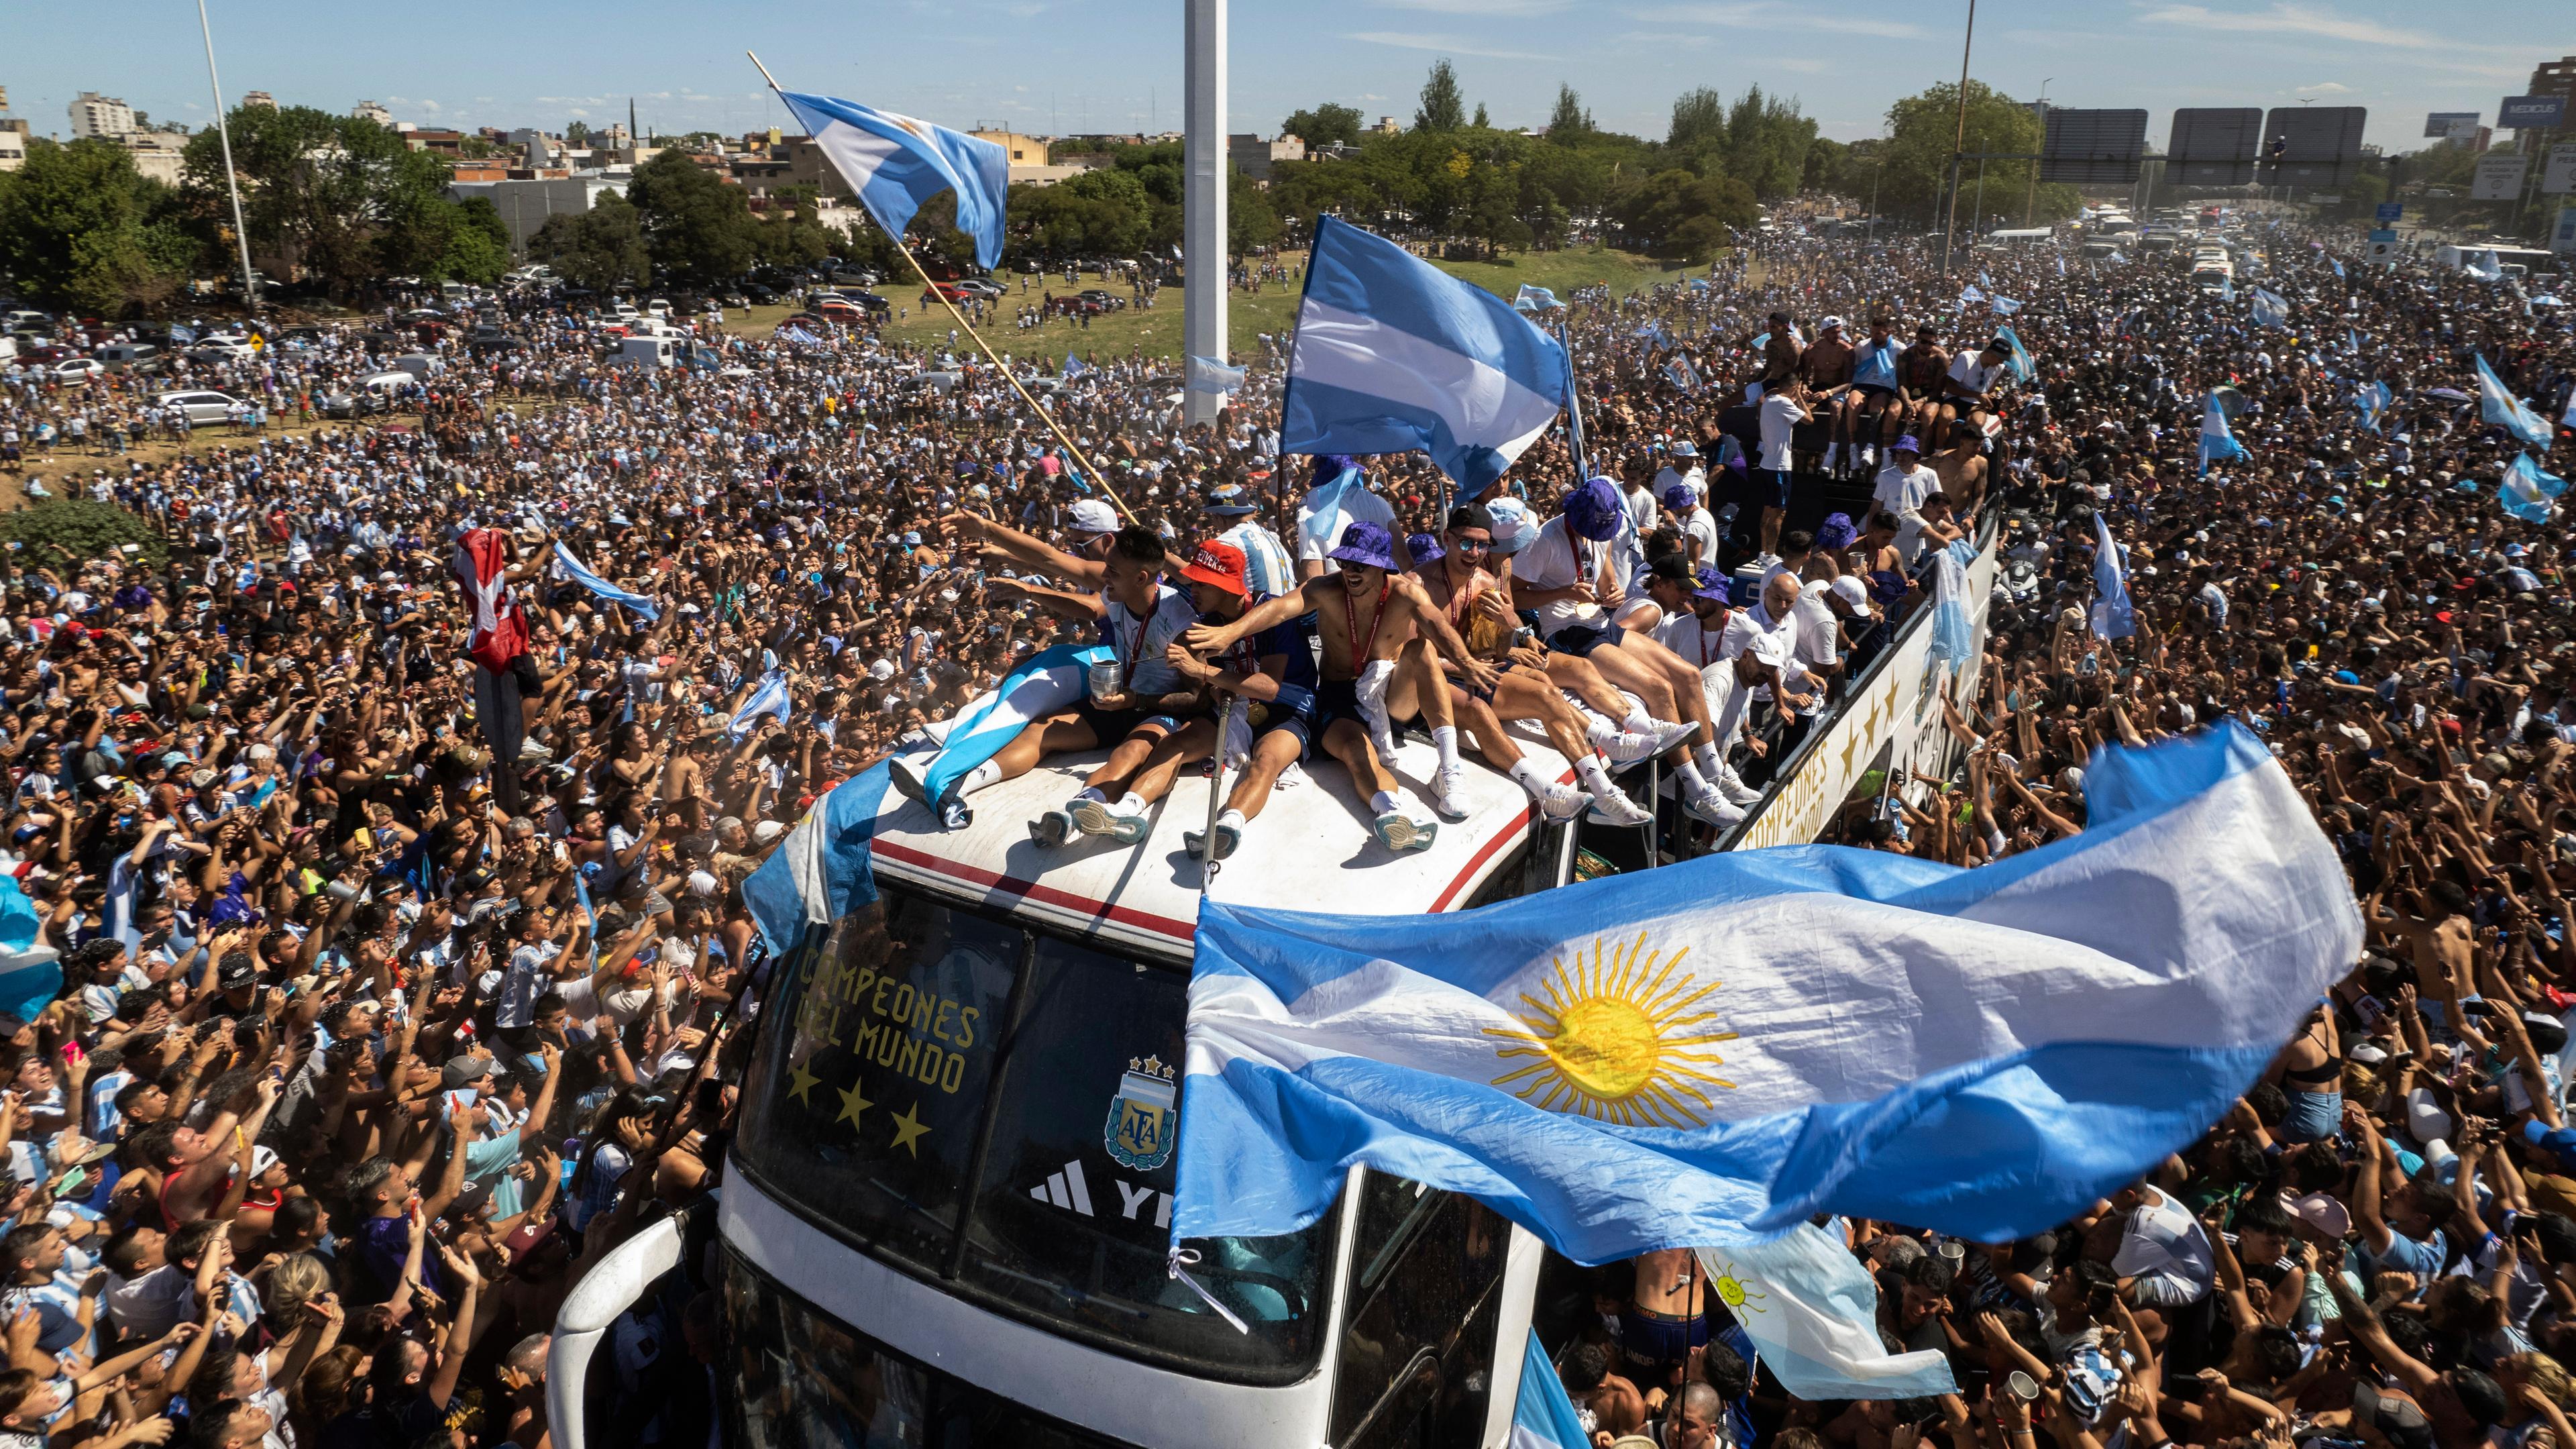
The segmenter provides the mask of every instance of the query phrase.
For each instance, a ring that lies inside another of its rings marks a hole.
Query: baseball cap
[[[1099,499],[1084,499],[1076,502],[1070,511],[1069,525],[1074,531],[1093,535],[1115,533],[1120,526],[1115,512],[1109,504]]]
[[[247,959],[224,966],[219,977],[219,986],[226,991],[241,989],[255,985],[258,979],[257,965]]]
[[[1246,580],[1246,556],[1238,546],[1221,541],[1209,540],[1197,544],[1192,556],[1179,571],[1182,578],[1218,589],[1241,598],[1249,598],[1249,589]]]
[[[771,820],[762,820],[753,826],[751,833],[753,840],[759,844],[766,845],[776,840],[786,832],[787,827],[779,821]]]
[[[2282,1194],[2281,1205],[2291,1216],[2328,1238],[2340,1240],[2350,1234],[2351,1222],[2348,1209],[2338,1200],[2322,1192],[2312,1192],[2298,1197]]]
[[[475,1052],[457,1056],[448,1060],[442,1071],[442,1084],[447,1089],[456,1089],[490,1078],[495,1070],[495,1059],[487,1053]]]

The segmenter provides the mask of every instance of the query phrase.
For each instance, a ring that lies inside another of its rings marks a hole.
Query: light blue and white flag
[[[1695,392],[1702,386],[1702,380],[1687,355],[1677,355],[1664,367],[1664,376],[1676,387],[1686,392]]]
[[[1354,1163],[1477,1198],[1581,1264],[1780,1236],[1819,1211],[1892,1220],[1997,1242],[2059,1224],[2203,1134],[2255,1080],[2315,1002],[2358,958],[2362,922],[2337,853],[2262,742],[2233,721],[2190,739],[2092,756],[2085,833],[1972,870],[1857,848],[1802,846],[1716,855],[1453,914],[1398,917],[1260,910],[1203,900],[1196,929],[1173,1238],[1293,1233],[1330,1209]]]
[[[2500,259],[2492,248],[2463,254],[2462,270],[2473,278],[2484,281],[2493,282],[2502,280],[2504,276]]]
[[[2393,399],[2393,391],[2385,381],[2375,381],[2356,390],[2355,403],[2365,426],[2376,432],[2380,430],[2380,418]]]
[[[1229,395],[1240,390],[1245,382],[1246,370],[1241,367],[1230,366],[1217,359],[1191,355],[1188,360],[1188,389],[1195,392]]]
[[[2134,608],[2126,587],[2121,551],[2109,528],[2106,516],[2096,509],[2097,538],[2094,565],[2096,596],[2090,610],[2090,627],[2095,636],[2107,639],[2131,638],[2135,631]]]
[[[2252,318],[2258,326],[2279,328],[2288,326],[2289,304],[2283,297],[2260,287],[2253,289]]]
[[[1809,1401],[1929,1397],[1958,1391],[1947,1355],[1937,1349],[1888,1354],[1877,1330],[1878,1287],[1842,1240],[1838,1225],[1802,1223],[1774,1242],[1699,1248],[1696,1254],[1714,1289],[1758,1351],[1761,1364],[1792,1394]]]
[[[1059,380],[1070,381],[1094,372],[1096,369],[1080,360],[1072,351],[1067,352]]]
[[[975,242],[978,265],[990,269],[1002,257],[1009,163],[1007,152],[999,145],[907,116],[828,96],[781,92],[781,97],[881,228],[898,239],[923,202],[944,191],[955,194],[954,225]]]
[[[1507,1449],[1592,1449],[1592,1441],[1534,1328],[1530,1330],[1524,1355]]]
[[[2205,473],[2211,461],[2231,461],[2248,457],[2247,451],[2233,436],[2226,414],[2214,392],[2206,397],[2200,438],[2199,457],[2200,472]]]
[[[1522,283],[1511,303],[1515,310],[1526,312],[1535,312],[1556,309],[1564,305],[1549,289]]]
[[[1307,496],[1299,503],[1298,518],[1301,545],[1326,555],[1339,544],[1339,536],[1349,519],[1347,504],[1354,494],[1367,491],[1367,477],[1355,460],[1343,454],[1317,458]]]
[[[2357,330],[2347,328],[2347,344],[2349,349],[2356,354],[2361,353],[2366,345],[2364,337]]]
[[[2339,279],[2346,278],[2346,272],[2343,264],[2339,259],[2329,258],[2329,262],[2335,276]]]
[[[940,751],[921,772],[926,793],[933,800],[942,799],[970,770],[993,757],[1029,724],[1080,703],[1087,695],[1087,673],[1090,663],[1113,656],[1106,646],[1067,645],[1042,650],[1014,668],[993,690],[970,702],[947,726]]]
[[[2500,427],[2527,445],[2547,449],[2555,437],[2550,424],[2521,401],[2497,376],[2480,354],[2475,359],[2478,379],[2482,421]]]
[[[2017,300],[1998,295],[1990,298],[1990,306],[1999,315],[2006,316],[2015,315],[2024,305]]]
[[[1708,277],[1691,277],[1685,279],[1686,290],[1696,291],[1707,290],[1712,284]]]
[[[2231,302],[2235,300],[2236,294],[2233,284],[2232,275],[2222,276],[2222,286],[2219,297],[2222,302]]]
[[[1561,345],[1492,294],[1440,271],[1391,242],[1330,216],[1317,225],[1283,397],[1280,449],[1286,453],[1369,455],[1424,450],[1462,488],[1481,491],[1554,422],[1565,400],[1571,374]]]
[[[1660,320],[1652,320],[1638,327],[1632,335],[1662,347],[1671,347],[1672,339]]]
[[[2010,327],[2000,327],[1997,334],[2009,344],[2009,362],[2016,379],[2023,382],[2029,382],[2035,374],[2035,363],[2024,345]]]
[[[2105,260],[2113,264],[2125,264],[2129,260],[2122,251],[2115,249],[2108,254]]]
[[[793,716],[792,701],[784,673],[773,667],[763,675],[757,687],[728,721],[727,732],[738,740],[749,731],[752,722],[763,715],[774,715],[783,724]]]
[[[819,344],[822,339],[801,327],[790,324],[777,327],[773,332],[773,339],[796,344],[813,345]]]
[[[60,994],[65,983],[57,949],[41,941],[39,916],[14,875],[0,873],[0,1010],[24,1022],[33,1022]]]
[[[2547,523],[2555,513],[2557,498],[2567,489],[2564,481],[2542,470],[2528,452],[2519,454],[2501,478],[2499,502],[2506,512],[2526,522]]]
[[[810,926],[828,925],[876,900],[869,849],[890,783],[888,762],[881,761],[834,789],[788,835],[775,851],[742,884],[742,895],[773,955],[782,956],[797,946]]]
[[[1987,272],[1981,268],[1978,274],[1978,286],[1991,290],[1992,285],[1991,280]]]
[[[1986,301],[1986,295],[1976,285],[1970,285],[1964,288],[1958,299],[1957,305],[1963,309],[1974,304]]]
[[[650,621],[658,621],[658,608],[648,597],[616,586],[587,568],[563,542],[557,541],[554,547],[556,561],[569,577],[600,598],[622,605]]]
[[[2067,269],[2065,257],[2062,251],[2055,257],[2056,272],[2061,278],[2067,274]]]

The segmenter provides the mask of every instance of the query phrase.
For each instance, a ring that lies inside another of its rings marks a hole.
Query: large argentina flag
[[[1480,1198],[1580,1263],[1779,1236],[1818,1212],[1874,1217],[1996,1242],[2055,1226],[2201,1135],[2252,1084],[2307,1011],[2359,958],[2361,920],[2339,860],[2294,787],[2253,735],[2232,723],[2184,742],[2097,753],[2086,782],[2091,825],[2082,835],[1970,871],[1894,854],[1811,846],[1713,856],[1452,915],[1391,918],[1201,906],[1187,1030],[1174,1238],[1288,1233],[1323,1213],[1354,1163]]]
[[[978,264],[988,270],[999,262],[1004,244],[1004,219],[1008,185],[1008,156],[1002,146],[907,116],[833,97],[781,91],[782,98],[880,226],[899,239],[922,203],[942,191],[955,192],[955,226],[975,240]]]
[[[1423,450],[1464,489],[1479,489],[1500,475],[1553,421],[1566,400],[1569,374],[1563,349],[1504,300],[1438,270],[1395,244],[1336,218],[1320,218],[1291,349],[1283,406],[1282,452],[1369,455]]]

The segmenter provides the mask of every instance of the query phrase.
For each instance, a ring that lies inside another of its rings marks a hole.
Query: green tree
[[[1724,175],[1704,176],[1676,167],[1656,173],[1619,201],[1614,209],[1621,224],[1653,251],[1695,263],[1714,255],[1730,238],[1729,229],[1751,226],[1757,218],[1757,205],[1751,190],[1740,180]]]
[[[567,147],[577,149],[586,149],[590,143],[591,133],[589,126],[583,120],[575,119],[568,123],[564,131],[565,140]]]
[[[612,191],[600,194],[589,211],[580,214],[562,213],[550,217],[529,241],[528,256],[551,265],[559,275],[576,285],[605,293],[640,285],[649,277],[653,261],[636,208]]]
[[[656,269],[668,279],[704,284],[737,276],[752,265],[759,252],[758,222],[751,215],[743,188],[730,185],[677,149],[666,149],[634,170],[628,193]]]
[[[1958,138],[1960,91],[1956,84],[1941,84],[1893,103],[1887,114],[1888,137],[1880,152],[1885,160],[1880,209],[1938,225],[1947,214],[1945,189],[1954,145]],[[1965,151],[2035,153],[2040,149],[2044,126],[2028,107],[1972,79],[1967,88]],[[1984,163],[1984,201],[1987,218],[2019,224],[2029,196],[2034,220],[2056,220],[2072,214],[2080,202],[2073,187],[2051,184],[2030,188],[2032,162],[1991,161]],[[1957,215],[1964,235],[1973,228],[1979,162],[1963,162]]]
[[[426,275],[439,269],[458,226],[465,224],[445,195],[454,178],[450,164],[433,153],[412,149],[397,132],[362,118],[338,116],[309,107],[237,107],[228,117],[252,250],[276,271],[316,277],[344,296],[388,275]],[[195,214],[210,219],[209,234],[230,217],[222,153],[217,134],[205,131],[191,140],[183,156],[183,188]],[[486,255],[478,248],[458,257],[456,265],[480,267]]]
[[[81,311],[110,317],[164,302],[188,273],[198,251],[170,188],[141,176],[126,148],[94,137],[63,144],[36,137],[18,171],[0,173],[0,269],[37,297]]]
[[[488,159],[495,153],[491,140],[478,134],[461,137],[459,144],[459,155],[466,159]]]
[[[1720,93],[1713,88],[1702,86],[1683,93],[1673,103],[1666,144],[1674,153],[1692,153],[1708,142],[1723,146],[1727,133],[1727,108]]]
[[[1758,85],[1750,87],[1728,108],[1724,150],[1726,171],[1744,182],[1761,201],[1782,200],[1797,191],[1803,179],[1806,154],[1816,135],[1816,122],[1803,116],[1796,100],[1765,96]]]
[[[1597,129],[1590,113],[1583,107],[1579,95],[1569,84],[1561,83],[1559,93],[1547,127],[1548,138],[1563,143],[1571,143],[1594,133]]]
[[[1479,102],[1476,107],[1471,125],[1475,129],[1490,129],[1490,124],[1486,107],[1483,102]]]
[[[1279,242],[1283,232],[1281,219],[1268,191],[1254,184],[1236,167],[1230,175],[1228,189],[1228,247],[1233,254],[1244,254]]]
[[[1297,136],[1306,143],[1311,152],[1328,147],[1357,145],[1364,122],[1363,113],[1355,107],[1327,102],[1313,108],[1294,112],[1281,122],[1280,132]]]
[[[1438,133],[1461,129],[1466,121],[1463,97],[1451,63],[1444,57],[1433,62],[1420,94],[1420,105],[1414,120],[1414,130]]]

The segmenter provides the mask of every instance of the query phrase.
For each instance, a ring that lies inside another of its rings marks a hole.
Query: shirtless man
[[[1497,685],[1481,695],[1452,684],[1453,704],[1487,760],[1513,777],[1551,819],[1573,819],[1588,793],[1600,817],[1613,824],[1638,825],[1654,818],[1614,784],[1579,716],[1547,672],[1543,652],[1515,641],[1519,626],[1495,577],[1484,565],[1491,555],[1493,520],[1483,507],[1469,503],[1452,510],[1435,552],[1416,546],[1414,557],[1431,560],[1422,570],[1421,583],[1470,651],[1502,671]],[[1525,758],[1500,725],[1512,719],[1539,724],[1560,753],[1575,766],[1581,790],[1557,782]],[[1612,737],[1651,748],[1654,736],[1628,736],[1613,730]]]
[[[1985,494],[1990,465],[1982,450],[1983,434],[1978,428],[1955,429],[1949,446],[1936,451],[1924,460],[1938,479],[1937,491],[1950,499],[1958,517],[1972,519],[1976,517]]]
[[[1417,580],[1396,572],[1393,538],[1383,526],[1366,520],[1349,523],[1329,556],[1336,574],[1308,580],[1297,590],[1249,610],[1229,625],[1195,625],[1180,638],[1185,648],[1202,658],[1222,652],[1243,638],[1312,613],[1324,651],[1314,719],[1320,744],[1349,770],[1354,781],[1370,797],[1375,838],[1391,852],[1428,848],[1436,836],[1437,822],[1408,810],[1393,770],[1393,724],[1421,715],[1440,754],[1432,789],[1435,808],[1462,819],[1465,778],[1446,681],[1432,652],[1456,662],[1469,689],[1491,691],[1498,678],[1493,668],[1471,654]]]
[[[1658,1249],[1635,1257],[1630,1301],[1622,1313],[1621,1346],[1629,1366],[1644,1387],[1670,1390],[1680,1384],[1682,1371],[1693,1361],[1695,1351],[1707,1342],[1708,1326],[1705,1314],[1707,1281],[1694,1254],[1689,1249]]]
[[[2410,945],[2424,1017],[2435,1027],[2482,1048],[2487,1044],[2475,1024],[2467,1020],[2460,1004],[2478,997],[2474,973],[2473,929],[2468,894],[2452,881],[2437,878],[2427,891],[2412,898],[2420,917],[2384,908],[2374,922],[2388,934],[2405,938]]]
[[[1823,470],[1839,476],[1846,449],[1850,449],[1853,409],[1857,400],[1852,388],[1856,352],[1844,335],[1842,318],[1829,314],[1818,323],[1818,335],[1801,356],[1797,373],[1816,405],[1829,412],[1828,445],[1822,457]],[[1799,471],[1815,471],[1819,463],[1813,452],[1799,453]]]
[[[1762,371],[1756,380],[1744,384],[1719,403],[1719,411],[1738,405],[1755,405],[1797,374],[1802,350],[1787,313],[1775,311],[1768,316],[1768,330],[1762,337],[1764,356]]]
[[[1914,343],[1900,353],[1897,360],[1898,400],[1903,410],[1899,431],[1920,437],[1928,435],[1941,416],[1948,381],[1949,355],[1939,344],[1937,330],[1927,324],[1917,328]]]
[[[1611,685],[1640,699],[1648,715],[1690,725],[1690,745],[1675,744],[1668,757],[1686,813],[1712,824],[1731,823],[1731,808],[1706,775],[1716,767],[1714,737],[1699,684],[1699,671],[1645,633],[1626,630],[1612,621],[1631,591],[1612,541],[1618,532],[1619,504],[1607,480],[1594,478],[1568,495],[1562,513],[1543,524],[1536,539],[1517,555],[1514,603],[1536,611],[1549,650],[1587,659]]]

